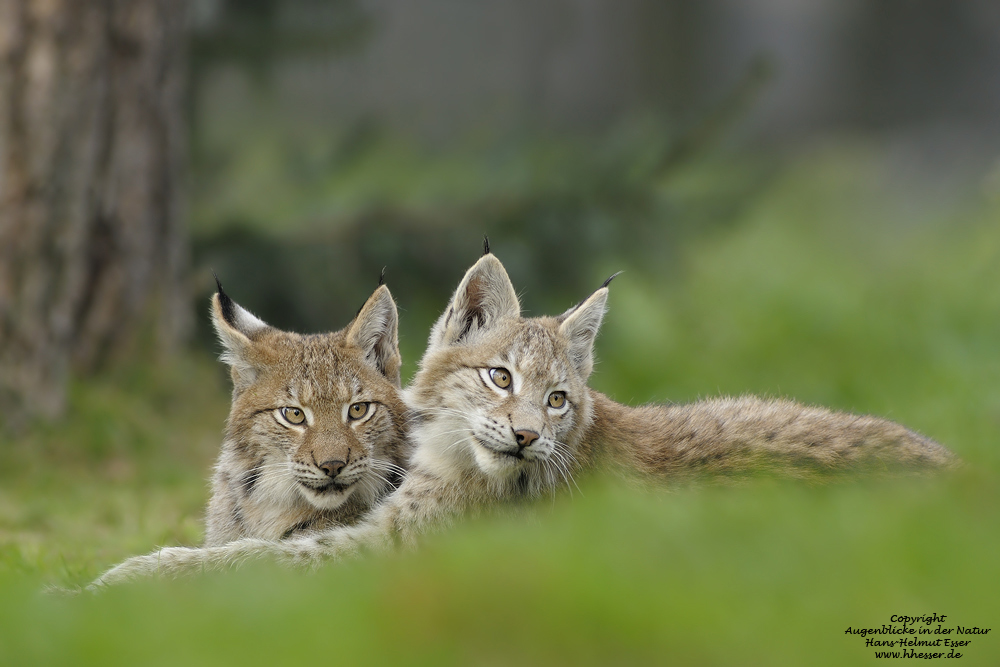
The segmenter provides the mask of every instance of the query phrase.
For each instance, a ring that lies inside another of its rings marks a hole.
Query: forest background
[[[1000,551],[1000,123],[1000,11],[991,1],[947,2],[556,0],[541,2],[222,0],[99,2],[0,0],[0,501],[0,659],[3,663],[262,664],[300,658],[447,664],[605,664],[611,662],[703,664],[868,664],[876,652],[847,627],[881,627],[894,614],[948,614],[947,626],[997,627],[1000,607],[994,555]],[[597,473],[517,514],[466,521],[408,553],[329,565],[312,574],[263,565],[182,582],[152,582],[68,600],[41,594],[44,585],[79,585],[127,555],[200,540],[208,477],[228,409],[229,387],[206,316],[214,269],[236,300],[275,327],[304,332],[340,329],[374,288],[382,268],[400,307],[404,382],[414,371],[430,327],[487,234],[531,314],[561,312],[617,271],[591,385],[625,403],[688,401],[720,394],[760,393],[892,418],[947,444],[968,463],[960,473],[938,479],[733,480],[639,490]],[[996,630],[962,648],[964,664],[997,664]]]

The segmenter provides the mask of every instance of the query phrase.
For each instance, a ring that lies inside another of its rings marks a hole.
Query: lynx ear
[[[250,360],[253,341],[264,331],[270,329],[268,325],[234,302],[223,290],[221,283],[216,279],[218,292],[212,297],[212,318],[215,329],[224,348],[221,359],[231,367],[233,381],[235,389],[240,390],[253,382],[256,376],[256,371]]]
[[[456,291],[449,307],[432,329],[430,346],[455,344],[495,325],[499,319],[520,317],[520,308],[516,293],[501,262],[493,254],[486,254],[467,272]]]
[[[594,343],[606,309],[608,290],[607,283],[578,305],[560,316],[559,332],[569,341],[569,353],[571,361],[583,378],[588,378],[593,369],[593,351]]]
[[[348,344],[356,346],[362,350],[365,360],[396,386],[400,387],[400,375],[401,359],[398,348],[398,318],[396,306],[388,288],[384,285],[380,285],[364,304],[356,317],[347,328],[346,339]]]

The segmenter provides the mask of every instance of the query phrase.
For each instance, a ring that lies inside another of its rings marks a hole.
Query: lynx
[[[225,351],[222,358],[231,368],[233,399],[224,440],[213,478],[213,495],[208,507],[205,545],[219,545],[243,537],[279,539],[300,531],[348,523],[357,519],[398,483],[408,454],[404,419],[405,409],[399,397],[399,368],[396,307],[387,287],[380,285],[345,329],[332,334],[302,335],[275,330],[238,305],[224,292],[220,283],[212,301],[212,320]]]
[[[327,528],[355,521],[400,482],[408,454],[404,405],[400,397],[396,307],[387,287],[380,285],[345,329],[330,334],[302,335],[274,329],[234,302],[219,284],[211,308],[212,321],[224,348],[222,359],[230,366],[233,385],[232,406],[221,451],[213,475],[213,494],[207,510],[205,546],[217,546],[242,538],[281,539],[306,530]]]
[[[127,561],[95,582],[97,586],[155,573],[170,575],[223,565],[266,554],[288,563],[306,564],[349,554],[361,548],[387,549],[397,541],[411,545],[420,533],[470,510],[538,494],[567,482],[582,468],[618,466],[645,474],[670,477],[691,469],[738,469],[761,460],[837,469],[871,460],[905,466],[946,466],[954,461],[953,455],[938,444],[892,422],[753,397],[716,399],[691,405],[630,408],[616,403],[585,385],[593,367],[593,345],[605,311],[609,281],[581,303],[556,317],[521,318],[519,301],[501,263],[488,252],[467,272],[447,309],[432,328],[427,349],[413,382],[402,394],[410,412],[409,436],[414,447],[407,476],[399,487],[359,523],[291,537],[281,541],[242,539],[222,546],[199,549],[173,548]]]

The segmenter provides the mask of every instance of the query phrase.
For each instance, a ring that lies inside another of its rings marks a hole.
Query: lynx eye
[[[506,369],[502,368],[492,368],[489,372],[490,377],[494,383],[499,387],[505,389],[510,387],[512,381],[510,372]]]
[[[550,407],[558,409],[563,407],[566,402],[566,397],[564,392],[560,391],[556,391],[551,393],[548,398],[548,404]]]
[[[368,402],[358,402],[349,406],[348,411],[348,418],[351,420],[358,420],[364,417],[368,412],[371,404]]]
[[[290,407],[281,408],[281,414],[284,419],[291,424],[298,425],[302,424],[305,420],[305,415],[304,411],[298,408]]]

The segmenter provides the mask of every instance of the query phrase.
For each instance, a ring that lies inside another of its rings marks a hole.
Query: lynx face
[[[356,493],[366,496],[360,500],[370,505],[382,492],[393,472],[391,454],[399,422],[385,379],[370,371],[346,349],[336,334],[308,337],[282,333],[267,342],[275,358],[233,402],[233,425],[245,434],[240,444],[255,460],[244,482],[244,489],[277,498],[297,496],[319,510],[334,510]]]
[[[578,458],[581,435],[591,419],[592,405],[586,382],[592,368],[592,346],[604,309],[607,291],[603,288],[579,305],[556,318],[520,318],[519,305],[503,267],[492,255],[486,255],[467,273],[450,306],[432,330],[430,344],[412,385],[404,392],[407,403],[415,412],[411,436],[418,445],[412,462],[440,476],[457,480],[478,476],[494,494],[521,493],[534,494],[570,479]]]
[[[213,499],[210,505],[207,543],[216,544],[241,537],[279,538],[298,530],[346,522],[363,513],[399,482],[407,454],[403,405],[399,397],[399,358],[396,345],[396,311],[387,289],[381,286],[347,329],[331,334],[303,335],[280,331],[268,326],[230,300],[221,290],[212,303],[216,327],[227,350],[223,357],[232,367],[234,391],[225,444],[216,467]]]
[[[478,403],[483,409],[473,412],[470,419],[471,435],[480,467],[484,468],[496,461],[509,466],[513,460],[542,461],[552,458],[574,421],[568,418],[571,404],[565,399],[570,383],[563,372],[540,373],[529,366],[522,355],[506,354],[489,360],[490,366],[478,369],[479,380],[490,392],[479,391]]]

